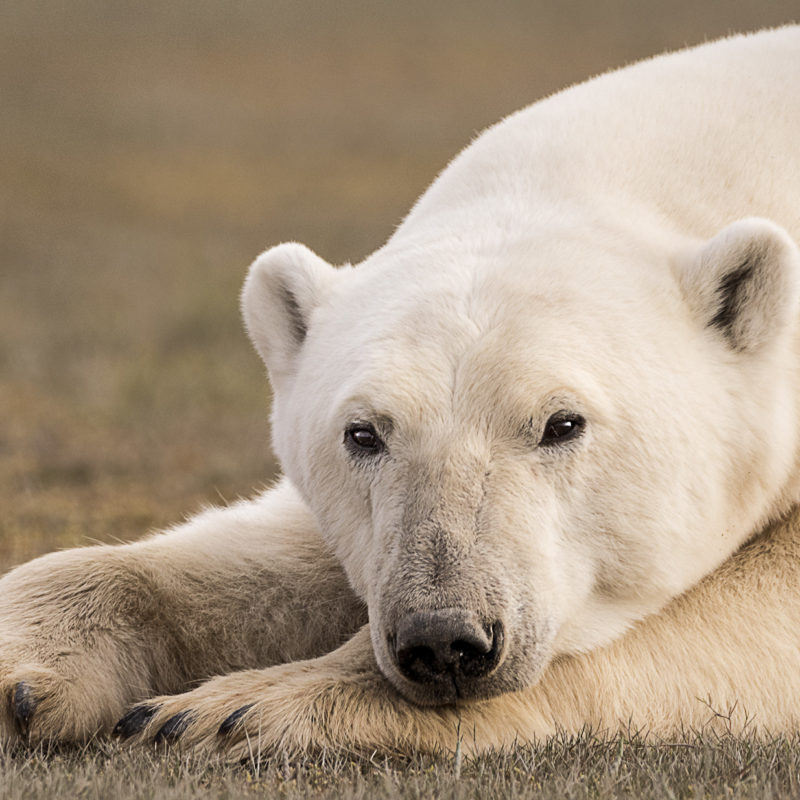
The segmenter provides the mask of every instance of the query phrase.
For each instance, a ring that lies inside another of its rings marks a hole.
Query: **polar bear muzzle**
[[[453,685],[457,694],[460,693],[459,681],[484,678],[495,669],[501,658],[504,640],[502,623],[497,621],[489,625],[481,625],[473,614],[458,608],[447,608],[407,614],[400,620],[395,634],[390,636],[390,647],[400,672],[409,680],[415,683]]]

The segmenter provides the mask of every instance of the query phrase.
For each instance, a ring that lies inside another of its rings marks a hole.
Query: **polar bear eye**
[[[368,455],[375,454],[383,449],[384,444],[371,424],[362,422],[357,422],[348,426],[345,431],[344,443],[350,450],[360,455]]]
[[[580,435],[585,426],[585,419],[578,414],[563,411],[559,411],[551,416],[546,423],[540,443],[541,446],[548,446],[560,444],[575,438]]]

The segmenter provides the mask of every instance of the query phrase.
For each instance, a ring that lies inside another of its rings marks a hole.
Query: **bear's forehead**
[[[317,386],[319,396],[335,400],[334,407],[355,408],[361,403],[389,416],[404,408],[419,416],[460,405],[465,414],[496,408],[510,415],[524,412],[537,398],[565,394],[601,396],[634,390],[641,363],[659,363],[664,349],[680,351],[654,334],[673,313],[675,287],[647,282],[654,270],[640,267],[641,257],[619,258],[617,254],[580,245],[577,237],[557,237],[549,242],[543,234],[524,241],[494,243],[486,238],[462,239],[423,247],[390,249],[343,273],[333,296],[320,311],[311,330],[313,342],[306,364],[306,385]]]
[[[593,262],[590,256],[578,257],[569,252],[570,262],[555,263],[547,254],[472,253],[455,251],[445,258],[438,254],[417,253],[413,259],[382,265],[359,267],[347,274],[325,315],[326,333],[340,341],[344,337],[388,358],[415,358],[423,351],[439,351],[450,360],[468,348],[473,352],[496,349],[509,358],[520,348],[578,346],[582,340],[596,341],[620,331],[620,318],[627,318],[626,331],[640,323],[649,324],[646,296],[622,271],[610,280],[607,267]]]
[[[395,308],[375,316],[365,315],[333,332],[325,327],[319,332],[320,354],[309,361],[309,375],[329,405],[344,417],[359,416],[358,409],[363,408],[367,416],[376,415],[419,421],[435,419],[440,414],[469,421],[486,415],[488,409],[497,409],[497,416],[525,420],[538,398],[556,395],[600,395],[593,372],[599,358],[584,346],[589,337],[579,319],[561,319],[547,295],[514,296],[472,306],[462,293],[441,292],[427,292],[422,303],[407,307],[400,301]],[[331,350],[331,339],[338,344]]]

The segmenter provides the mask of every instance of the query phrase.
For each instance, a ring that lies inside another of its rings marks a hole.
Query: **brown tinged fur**
[[[420,708],[403,699],[377,669],[366,625],[351,635],[364,621],[362,609],[316,536],[312,521],[286,485],[252,503],[210,512],[171,533],[134,545],[83,549],[48,556],[16,570],[2,580],[1,662],[3,739],[17,739],[13,693],[23,681],[36,701],[26,734],[29,741],[56,740],[77,741],[110,729],[129,703],[144,699],[152,714],[139,716],[140,730],[124,730],[134,742],[163,740],[241,758],[254,750],[304,752],[330,747],[403,753],[454,749],[460,729],[465,751],[478,752],[539,738],[560,730],[642,728],[667,737],[687,727],[722,726],[732,730],[788,731],[798,723],[784,697],[800,692],[800,644],[790,631],[800,628],[796,588],[800,579],[800,518],[797,513],[767,531],[665,611],[647,619],[611,646],[554,662],[537,685],[525,691],[449,707]],[[151,697],[157,693],[181,690],[215,673],[242,667],[251,668],[213,679],[182,695]],[[275,514],[255,530],[246,525],[257,506],[261,521],[270,506]],[[213,535],[222,522],[239,534],[222,541]],[[337,650],[324,652],[350,636]]]
[[[364,608],[349,590],[341,570],[321,544],[309,515],[299,503],[282,503],[273,495],[281,520],[272,518],[263,501],[205,512],[184,527],[131,545],[91,547],[51,554],[15,569],[0,582],[0,739],[83,741],[97,732],[109,731],[129,705],[157,692],[179,692],[212,675],[315,656],[336,647],[365,621]],[[30,719],[21,726],[14,698],[20,681],[29,686]]]

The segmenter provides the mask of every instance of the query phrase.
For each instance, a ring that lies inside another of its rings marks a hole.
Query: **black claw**
[[[158,743],[163,742],[172,742],[178,739],[185,731],[194,718],[194,713],[190,710],[186,710],[178,713],[169,718],[161,727],[155,735],[154,742]]]
[[[15,726],[19,735],[26,736],[28,732],[30,720],[36,708],[37,702],[29,685],[26,682],[22,681],[15,686],[11,700],[13,711]]]
[[[253,703],[241,707],[232,713],[223,721],[218,730],[218,735],[224,736],[229,734],[236,726],[244,715],[255,705]]]
[[[155,705],[147,705],[145,704],[136,706],[126,713],[117,723],[113,731],[113,735],[125,739],[141,731],[161,706]]]

